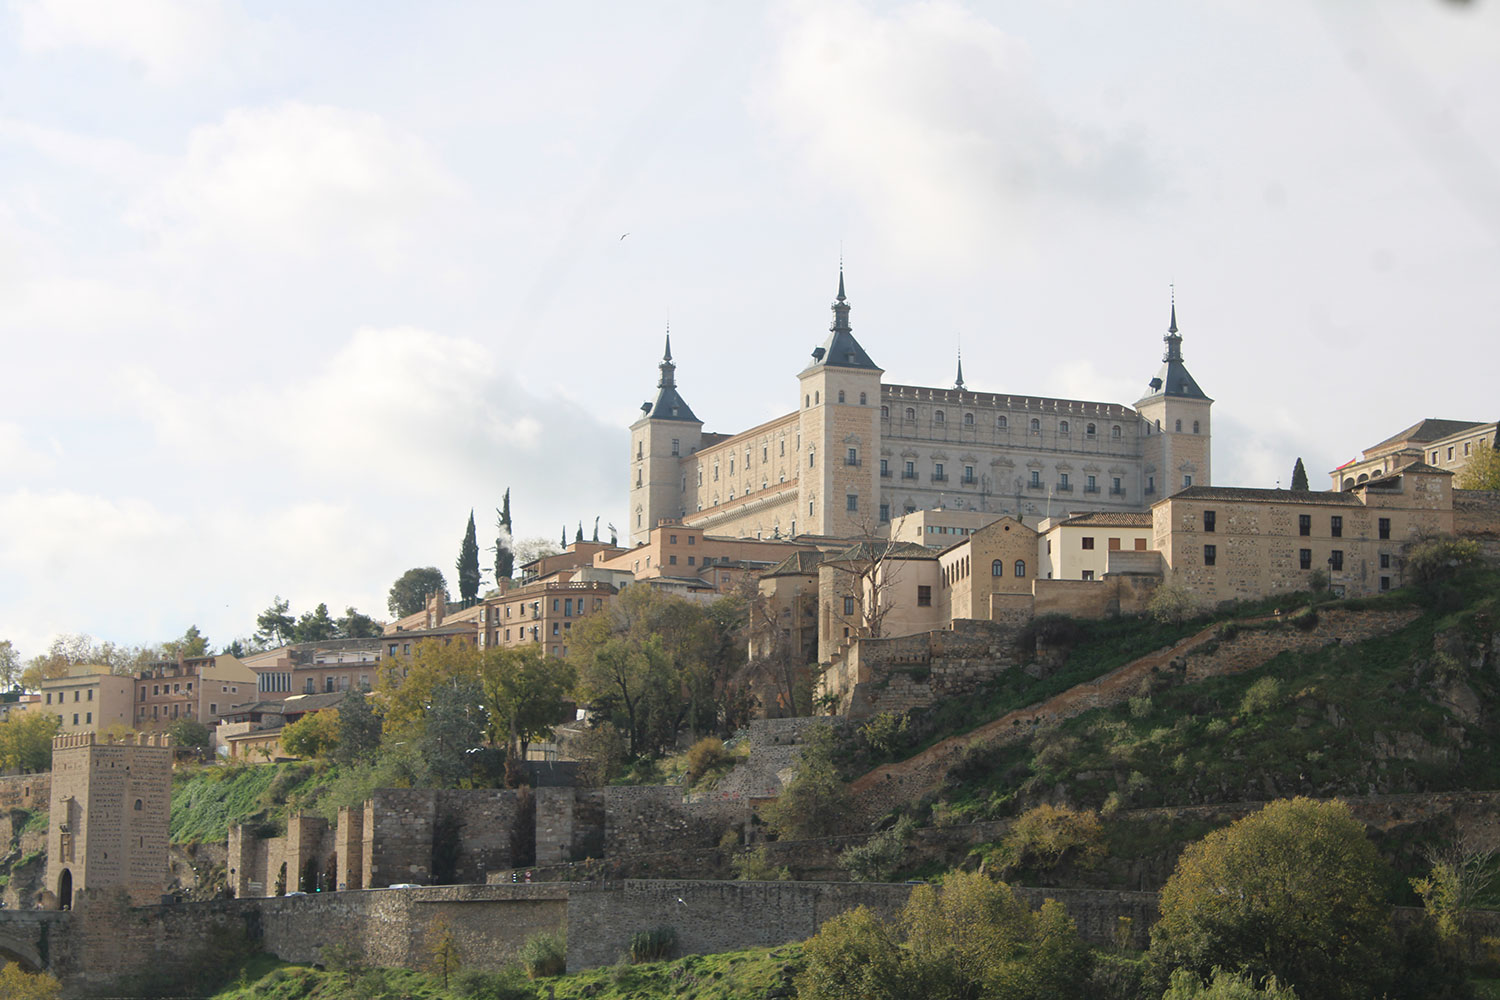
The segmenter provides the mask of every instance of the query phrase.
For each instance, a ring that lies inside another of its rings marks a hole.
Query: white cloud
[[[155,83],[173,82],[220,65],[234,48],[242,52],[254,28],[234,4],[217,0],[15,0],[13,7],[19,19],[21,45],[30,52],[47,52],[76,47],[105,52],[127,61]]]
[[[878,15],[855,3],[835,2],[787,7],[776,65],[756,104],[794,144],[826,185],[854,196],[894,249],[914,263],[942,266],[980,252],[1015,251],[1024,241],[1038,202],[1059,199],[1111,204],[1140,194],[1145,186],[1141,157],[1134,147],[1074,119],[1050,103],[1037,86],[1028,47],[992,23],[952,2],[921,3]]]
[[[351,252],[364,254],[387,266],[395,265],[413,231],[432,223],[430,217],[460,200],[463,189],[420,138],[389,126],[379,115],[334,107],[291,102],[271,108],[232,110],[219,122],[192,130],[181,163],[131,209],[127,221],[189,252],[204,244],[288,254],[304,259]]]
[[[53,471],[56,464],[53,457],[36,449],[26,441],[24,429],[18,424],[0,421],[0,470],[4,470],[6,476],[14,481],[25,481],[48,477]]]

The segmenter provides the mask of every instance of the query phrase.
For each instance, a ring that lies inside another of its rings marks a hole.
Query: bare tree
[[[843,552],[826,559],[823,564],[832,570],[841,584],[833,595],[832,612],[836,621],[849,628],[851,637],[879,638],[883,635],[885,619],[900,606],[894,597],[904,561],[900,556],[913,545],[874,537],[868,526],[863,525],[864,539]]]

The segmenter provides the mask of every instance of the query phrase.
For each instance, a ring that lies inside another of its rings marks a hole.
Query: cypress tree
[[[512,578],[514,569],[514,551],[511,546],[513,538],[510,509],[510,490],[506,488],[502,507],[497,509],[497,536],[494,548],[495,554],[495,581]]]
[[[471,511],[459,556],[455,565],[458,575],[458,580],[461,600],[467,605],[477,598],[480,580],[479,555],[473,511]]]
[[[1302,458],[1299,456],[1296,460],[1291,480],[1291,489],[1305,491],[1309,490],[1309,483],[1307,473],[1304,466]]]
[[[575,537],[575,543],[582,543],[584,539],[583,536],[583,526],[581,520],[580,520]]]

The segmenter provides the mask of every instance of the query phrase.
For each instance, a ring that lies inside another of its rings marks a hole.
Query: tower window
[[[943,410],[936,410],[934,413],[934,423],[941,423],[945,422],[945,415]]]
[[[1003,415],[997,416],[997,429],[1008,429],[1008,418]]]
[[[1040,434],[1040,423],[1039,419],[1033,418],[1030,423],[1030,428],[1032,434]]]
[[[1093,437],[1096,435],[1096,425],[1092,423],[1086,424],[1086,436]]]
[[[1181,433],[1182,429],[1182,422],[1179,418],[1175,422],[1175,432]]]
[[[680,455],[680,439],[673,438],[671,442],[671,453],[674,457]]]
[[[1014,564],[1014,576],[1018,578],[1022,578],[1026,576],[1026,564],[1024,560],[1016,560]]]
[[[859,401],[860,405],[867,405],[867,395],[865,392],[861,392]]]
[[[882,405],[880,411],[881,419],[889,419],[889,407],[885,405]]]
[[[1061,421],[1059,427],[1059,434],[1066,435],[1070,434],[1070,426],[1068,421]]]
[[[844,390],[839,390],[837,398],[838,402],[842,404],[845,402],[845,394]]]
[[[1216,512],[1212,510],[1205,510],[1203,513],[1203,531],[1210,533],[1215,532],[1216,528]]]
[[[1118,440],[1122,435],[1122,428],[1118,425],[1113,425],[1111,431],[1111,437]]]
[[[849,512],[858,512],[858,496],[855,494],[850,494],[846,496],[846,510]]]
[[[914,408],[909,407],[905,409],[905,420],[915,420],[915,412]]]
[[[965,413],[963,421],[966,426],[972,426],[974,423],[974,415],[971,413]]]
[[[1193,434],[1200,434],[1200,422],[1195,420],[1192,426],[1192,430]]]
[[[1216,545],[1205,545],[1203,549],[1204,561],[1204,566],[1212,566],[1216,565]]]

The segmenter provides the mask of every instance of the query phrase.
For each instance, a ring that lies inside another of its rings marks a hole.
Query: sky
[[[298,614],[320,603],[385,616],[386,590],[407,567],[437,565],[450,576],[471,508],[485,547],[507,487],[518,537],[559,537],[563,525],[624,523],[628,426],[654,391],[663,334],[670,322],[680,390],[711,432],[739,430],[795,408],[797,372],[825,336],[842,256],[855,334],[893,383],[950,385],[959,344],[970,389],[1133,403],[1159,365],[1172,287],[1188,366],[1214,403],[1214,482],[1225,485],[1284,486],[1299,455],[1321,489],[1331,468],[1421,417],[1494,420],[1500,276],[1500,3],[1438,0],[1182,0],[1018,2],[559,3],[0,0],[0,636],[31,657],[61,632],[132,644],[171,639],[195,623],[216,645],[253,632],[255,616],[280,594]]]

